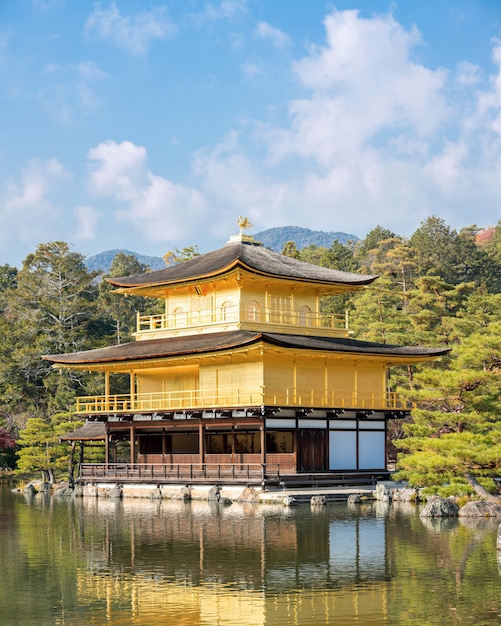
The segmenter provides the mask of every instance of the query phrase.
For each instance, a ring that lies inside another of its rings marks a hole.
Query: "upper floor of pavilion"
[[[322,313],[321,299],[361,289],[373,282],[378,276],[345,272],[311,264],[271,251],[241,232],[229,240],[223,247],[180,264],[160,270],[131,276],[106,278],[119,294],[144,296],[164,300],[164,312],[151,315],[138,312],[136,338],[140,340],[214,332],[242,330],[317,336],[346,337],[349,333],[347,316]]]

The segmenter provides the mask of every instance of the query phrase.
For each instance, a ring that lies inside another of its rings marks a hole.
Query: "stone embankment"
[[[221,485],[189,486],[152,484],[148,485],[117,484],[113,485],[96,483],[72,486],[66,483],[51,484],[30,482],[22,491],[26,496],[33,496],[38,493],[50,493],[57,497],[85,497],[118,499],[123,498],[147,498],[155,500],[206,500],[229,506],[234,503],[271,504],[278,504],[289,507],[308,502],[313,507],[321,507],[329,502],[344,501],[351,505],[356,505],[372,501],[424,503],[419,516],[426,517],[501,517],[501,501],[497,503],[480,499],[469,502],[460,508],[455,498],[426,497],[417,489],[410,488],[404,484],[385,480],[375,486],[357,487],[336,487],[257,490],[251,487]]]

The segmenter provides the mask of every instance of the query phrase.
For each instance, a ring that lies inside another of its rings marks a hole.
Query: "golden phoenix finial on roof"
[[[240,233],[243,234],[244,229],[249,229],[253,227],[253,224],[249,221],[247,217],[239,216],[238,221],[238,225],[240,229]]]

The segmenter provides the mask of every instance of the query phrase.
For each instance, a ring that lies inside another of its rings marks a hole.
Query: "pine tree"
[[[481,305],[475,311],[473,301],[470,307],[470,315],[477,318],[467,326],[471,332],[462,338],[452,349],[449,368],[426,366],[414,377],[415,387],[408,395],[419,407],[412,411],[412,421],[404,426],[407,437],[397,443],[403,452],[398,459],[399,476],[408,480],[412,485],[424,487],[438,487],[442,493],[464,493],[472,489],[485,496],[496,489],[492,479],[499,473],[501,459],[501,295],[484,296],[490,306]],[[466,316],[464,311],[456,323],[451,324],[458,337],[465,329]]]

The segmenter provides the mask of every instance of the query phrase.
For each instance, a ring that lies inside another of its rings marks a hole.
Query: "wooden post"
[[[205,463],[205,428],[201,421],[200,420],[199,427],[199,449],[200,465],[201,469],[202,469]]]
[[[110,438],[111,436],[109,432],[106,432],[105,441],[105,467],[108,468],[109,464],[109,446]]]
[[[135,463],[135,433],[134,426],[130,425],[130,463],[133,464]]]
[[[110,373],[109,371],[105,371],[105,402],[106,410],[109,410],[110,388]]]

